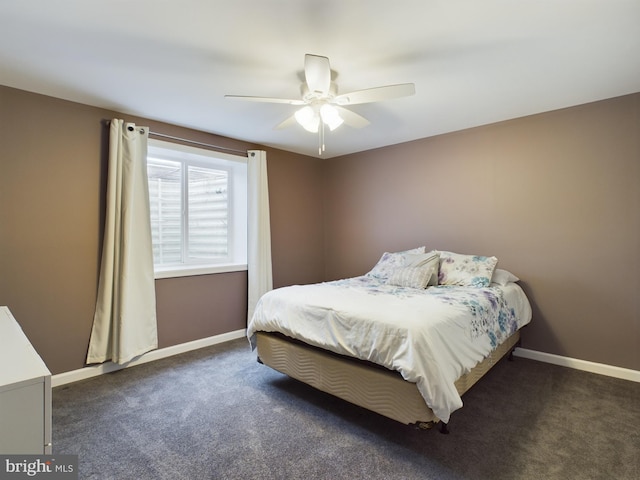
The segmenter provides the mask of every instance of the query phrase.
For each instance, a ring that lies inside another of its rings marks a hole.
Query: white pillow
[[[407,267],[397,268],[391,275],[387,281],[388,284],[397,286],[421,289],[425,289],[434,272],[434,265],[423,267]]]
[[[397,268],[405,266],[406,262],[406,255],[425,253],[425,246],[420,247],[400,252],[389,253],[391,252],[385,252],[375,266],[365,275],[383,280],[387,280]]]
[[[503,286],[510,282],[518,282],[520,279],[516,276],[510,272],[505,270],[496,268],[493,274],[492,282]]]
[[[498,259],[494,256],[490,257],[474,255],[457,254],[452,252],[440,251],[439,285],[453,285],[479,287],[489,287]]]
[[[421,267],[428,268],[432,267],[432,273],[427,285],[430,286],[434,286],[438,284],[438,279],[440,256],[437,251],[432,251],[422,254],[412,254],[406,255],[406,267]]]

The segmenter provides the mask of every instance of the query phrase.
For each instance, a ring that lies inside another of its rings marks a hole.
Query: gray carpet
[[[514,362],[502,361],[463,397],[465,406],[451,417],[449,436],[434,430],[422,431],[387,419],[324,394],[257,363],[245,340],[241,339],[53,389],[53,449],[55,454],[78,454],[80,479],[351,479],[580,479],[640,479],[640,384],[518,358]]]

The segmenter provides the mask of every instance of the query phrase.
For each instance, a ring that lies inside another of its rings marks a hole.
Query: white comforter
[[[269,292],[262,297],[248,326],[247,335],[254,349],[256,331],[279,332],[318,347],[372,362],[400,372],[405,379],[416,384],[425,401],[439,419],[448,423],[451,413],[463,405],[454,385],[455,381],[481,361],[506,338],[531,320],[531,307],[522,289],[515,283],[500,286],[493,284],[489,288],[466,287],[430,287],[424,290],[392,286],[367,276],[311,285],[300,285],[280,288]]]

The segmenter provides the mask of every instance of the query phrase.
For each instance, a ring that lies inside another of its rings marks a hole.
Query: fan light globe
[[[294,113],[297,122],[306,130],[312,133],[317,133],[318,131],[320,118],[311,106],[306,106]]]
[[[339,127],[344,121],[340,116],[336,108],[329,104],[324,104],[320,109],[320,115],[323,121],[330,129],[332,131]]]

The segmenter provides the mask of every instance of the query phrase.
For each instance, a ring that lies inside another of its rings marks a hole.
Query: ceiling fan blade
[[[368,120],[362,116],[352,111],[342,107],[336,106],[335,108],[337,109],[340,116],[344,121],[344,123],[352,127],[357,128],[362,128],[370,124]]]
[[[280,103],[294,105],[305,105],[305,101],[298,99],[288,99],[268,97],[249,96],[231,95],[225,95],[225,98],[236,100],[251,101],[255,102],[276,103]]]
[[[320,94],[321,96],[325,96],[330,92],[331,76],[331,71],[328,57],[306,54],[305,57],[305,79],[310,92]]]
[[[408,96],[415,94],[415,85],[412,83],[400,84],[384,86],[361,90],[336,96],[333,102],[339,105],[351,105],[375,102],[380,101]]]
[[[275,127],[274,128],[280,130],[278,129],[282,129],[287,128],[296,124],[297,123],[295,117],[295,115],[292,115],[280,123]]]

